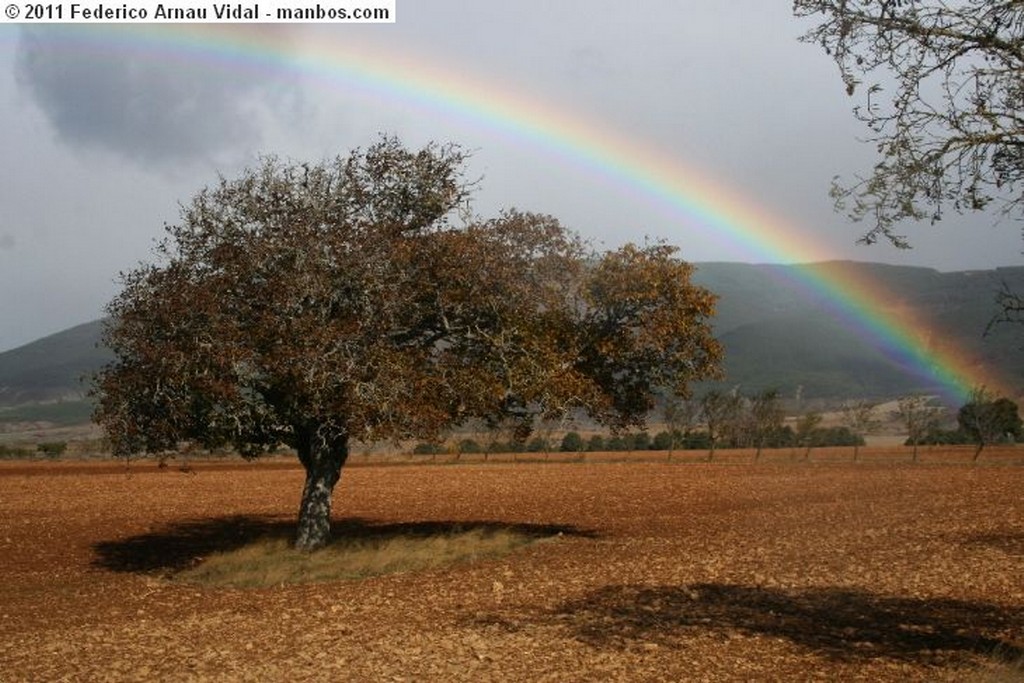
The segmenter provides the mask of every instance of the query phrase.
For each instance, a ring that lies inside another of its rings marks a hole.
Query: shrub
[[[32,455],[32,451],[19,447],[4,445],[0,445],[0,459],[17,459],[30,457]]]
[[[683,435],[677,430],[673,431],[663,431],[659,432],[655,435],[651,444],[653,450],[665,451],[680,447],[683,443]]]
[[[588,451],[604,451],[606,448],[605,438],[599,434],[594,434],[588,439],[586,447]]]
[[[584,450],[585,445],[583,440],[579,433],[572,431],[564,435],[561,442],[560,449],[563,452],[579,452]]]
[[[49,458],[57,458],[65,452],[67,448],[67,443],[62,441],[60,442],[45,442],[37,445],[37,450]]]
[[[782,425],[784,426],[774,428],[767,433],[764,440],[763,447],[768,448],[782,448],[796,446],[796,436],[794,431],[790,425]]]
[[[475,440],[466,438],[460,441],[458,445],[458,449],[459,453],[472,454],[483,452],[480,446]]]
[[[711,442],[709,433],[702,431],[696,432],[689,432],[684,435],[684,448],[692,450],[706,450],[710,448]]]
[[[613,435],[606,441],[606,450],[611,451],[621,451],[630,450],[632,443],[630,439],[627,443],[627,435]]]
[[[612,436],[607,443],[607,450],[612,451],[622,451],[647,450],[650,446],[650,436],[645,432],[639,432],[634,434],[626,433]]]
[[[919,445],[963,445],[972,443],[971,437],[958,428],[953,430],[937,428],[928,431],[919,441]],[[913,445],[912,440],[908,438],[903,445]]]
[[[841,427],[818,428],[811,430],[808,437],[807,445],[816,447],[825,446],[861,446],[865,445],[864,439],[860,436],[852,432],[848,427],[840,426]]]
[[[527,443],[526,451],[532,453],[541,452],[545,452],[549,450],[548,442],[543,437],[535,437]]]
[[[413,450],[413,453],[419,455],[433,455],[440,454],[445,452],[444,448],[441,444],[425,442],[421,442],[416,444]]]

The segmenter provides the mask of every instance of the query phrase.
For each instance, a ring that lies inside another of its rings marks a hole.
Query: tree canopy
[[[701,414],[707,430],[709,443],[708,461],[712,461],[717,446],[725,438],[727,438],[738,429],[737,419],[741,415],[742,399],[735,391],[722,391],[713,389],[704,393],[700,399]]]
[[[983,449],[987,444],[997,442],[1007,437],[1020,438],[1024,425],[1019,414],[1017,404],[1006,397],[996,397],[984,388],[977,388],[972,391],[970,398],[958,411],[957,420],[960,430],[976,444],[974,460],[978,459]]]
[[[353,441],[431,437],[469,419],[522,421],[582,411],[615,428],[643,424],[658,389],[684,395],[690,382],[716,375],[722,350],[709,329],[715,297],[690,282],[692,270],[667,244],[630,245],[598,254],[552,217],[512,210],[490,220],[457,221],[473,189],[462,174],[467,155],[456,146],[431,145],[412,152],[390,137],[370,147],[319,164],[290,164],[268,157],[257,167],[198,192],[156,251],[157,260],[122,275],[123,290],[109,305],[105,341],[117,356],[97,377],[97,421],[105,427],[116,453],[161,452],[188,441],[208,448],[230,445],[249,458],[284,444],[294,449],[308,473],[300,507],[297,546],[309,550],[328,542],[331,496]]]
[[[778,390],[773,388],[764,390],[755,394],[747,400],[746,430],[756,449],[755,460],[759,459],[763,448],[773,435],[778,433],[783,427],[785,415]]]
[[[855,2],[848,0],[794,0],[795,15],[820,21],[802,39],[822,46],[837,62],[848,94],[863,98],[854,113],[867,126],[880,157],[869,175],[858,177],[851,186],[833,185],[837,206],[856,220],[868,219],[872,224],[862,239],[871,243],[882,237],[903,248],[909,244],[895,226],[904,219],[939,219],[948,208],[960,211],[985,209],[996,204],[1016,220],[1024,216],[1024,113],[1024,4],[1017,0],[878,0]]]

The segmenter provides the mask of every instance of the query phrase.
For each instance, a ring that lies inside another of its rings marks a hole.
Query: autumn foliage
[[[198,193],[158,248],[157,261],[123,275],[124,290],[110,303],[106,340],[117,357],[97,378],[97,416],[119,453],[169,451],[185,441],[208,447],[230,445],[249,458],[283,444],[295,449],[307,472],[297,544],[309,549],[325,544],[329,533],[330,498],[352,442],[433,436],[470,418],[529,425],[535,416],[555,417],[579,410],[613,426],[642,425],[659,389],[685,394],[689,382],[714,375],[721,351],[709,328],[715,297],[690,282],[692,267],[676,258],[674,248],[659,243],[596,253],[552,217],[511,210],[491,220],[461,220],[472,187],[462,177],[465,154],[456,147],[433,145],[411,152],[391,138],[318,166],[287,164],[274,159]]]

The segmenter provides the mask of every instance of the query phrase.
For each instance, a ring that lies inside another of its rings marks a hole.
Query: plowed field
[[[481,524],[562,533],[509,556],[429,571],[326,584],[243,590],[202,588],[169,580],[174,570],[200,562],[204,555],[292,525],[303,476],[297,465],[197,464],[193,474],[146,465],[0,464],[0,680],[499,681],[893,681],[978,680],[994,662],[1024,658],[1024,468],[995,458],[985,465],[888,463],[869,459],[859,463],[716,463],[616,462],[353,466],[345,471],[334,502],[338,532],[369,534],[397,528],[436,529]]]

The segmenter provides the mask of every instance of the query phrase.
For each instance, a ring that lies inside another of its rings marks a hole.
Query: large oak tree
[[[472,188],[463,178],[465,155],[458,147],[433,145],[414,152],[389,137],[369,148],[320,164],[287,164],[274,159],[198,193],[158,247],[155,261],[122,275],[123,290],[109,305],[105,340],[117,356],[97,377],[97,421],[105,427],[117,454],[170,451],[187,442],[211,448],[230,445],[249,458],[283,445],[294,449],[307,474],[300,504],[296,547],[311,551],[329,540],[331,497],[353,441],[432,437],[473,417],[495,424],[511,419],[523,422],[581,411],[617,428],[642,424],[659,389],[685,396],[689,382],[716,375],[721,350],[709,327],[715,297],[690,282],[692,267],[676,258],[674,248],[662,244],[632,245],[598,255],[551,217],[511,211],[491,220],[458,221]]]

